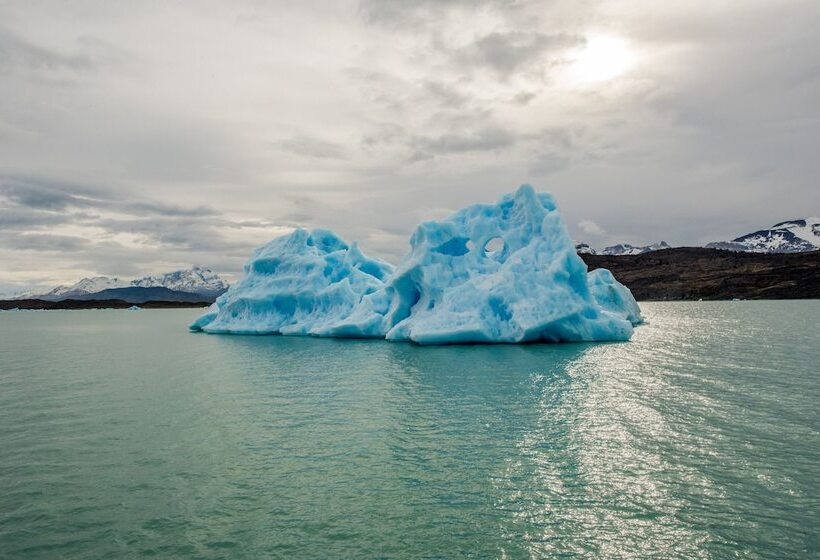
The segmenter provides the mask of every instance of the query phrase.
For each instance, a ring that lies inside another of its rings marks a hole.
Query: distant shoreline
[[[638,302],[675,301],[778,300],[820,299],[820,251],[779,254],[767,254],[687,247],[666,249],[635,255],[580,255],[590,269],[608,268],[618,280],[630,289]],[[0,300],[0,310],[126,309],[135,305],[144,308],[203,308],[211,305],[210,301],[151,301],[136,303],[119,299],[50,301],[39,299],[22,299],[18,300]]]
[[[26,310],[41,310],[104,309],[127,309],[134,306],[151,309],[198,308],[208,307],[211,303],[206,301],[197,302],[181,301],[150,301],[139,303],[128,302],[123,300],[77,300],[69,299],[58,301],[50,301],[38,299],[22,299],[18,300],[0,300],[0,310],[11,310],[15,309]]]
[[[126,310],[132,307],[138,307],[142,309],[202,309],[211,305],[206,302],[199,303],[193,302],[168,302],[160,301],[141,304],[134,304],[126,302],[112,302],[108,300],[95,302],[83,301],[81,306],[58,305],[65,302],[49,302],[42,300],[0,300],[0,311],[46,311],[69,310],[100,310],[109,309]],[[756,299],[736,298],[725,298],[699,299],[695,300],[690,298],[666,299],[641,299],[637,300],[639,304],[648,303],[705,302],[746,301],[795,301],[820,300],[820,297],[810,297],[806,298],[760,298]]]

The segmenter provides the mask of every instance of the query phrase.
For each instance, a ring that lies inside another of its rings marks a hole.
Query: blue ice
[[[355,244],[348,244],[328,230],[297,230],[256,250],[245,270],[245,277],[222,295],[210,309],[189,328],[211,333],[284,334],[348,337],[372,337],[411,341],[421,344],[551,342],[628,340],[641,320],[640,309],[628,289],[616,281],[608,270],[590,272],[577,253],[552,197],[523,184],[515,193],[506,195],[496,204],[478,204],[466,207],[445,220],[422,222],[410,238],[411,250],[396,267],[364,255]]]
[[[338,334],[334,329],[345,321],[361,302],[363,297],[383,288],[385,279],[394,268],[386,262],[364,256],[355,244],[348,244],[331,231],[319,229],[311,230],[297,229],[291,234],[275,239],[256,250],[244,268],[244,277],[220,297],[190,328],[212,333],[309,335],[330,336]]]

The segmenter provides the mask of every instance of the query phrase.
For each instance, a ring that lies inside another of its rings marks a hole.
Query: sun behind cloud
[[[573,81],[583,84],[606,82],[624,74],[633,68],[637,61],[637,54],[625,39],[616,36],[594,35],[587,38],[586,44],[578,51],[571,64],[570,71]]]

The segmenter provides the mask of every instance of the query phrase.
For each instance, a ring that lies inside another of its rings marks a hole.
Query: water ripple
[[[190,335],[182,328],[194,313],[183,310],[130,313],[114,311],[0,314],[0,558],[666,558],[807,558],[820,556],[820,496],[819,337],[816,327],[820,301],[644,304],[649,321],[628,344],[419,348],[408,344],[273,337],[223,337]]]

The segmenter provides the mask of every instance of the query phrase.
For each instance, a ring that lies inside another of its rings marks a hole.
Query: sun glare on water
[[[584,47],[579,51],[571,64],[570,71],[574,80],[579,83],[597,83],[611,80],[629,71],[634,65],[637,59],[636,55],[627,42],[622,38],[610,36],[594,36],[588,38]]]

